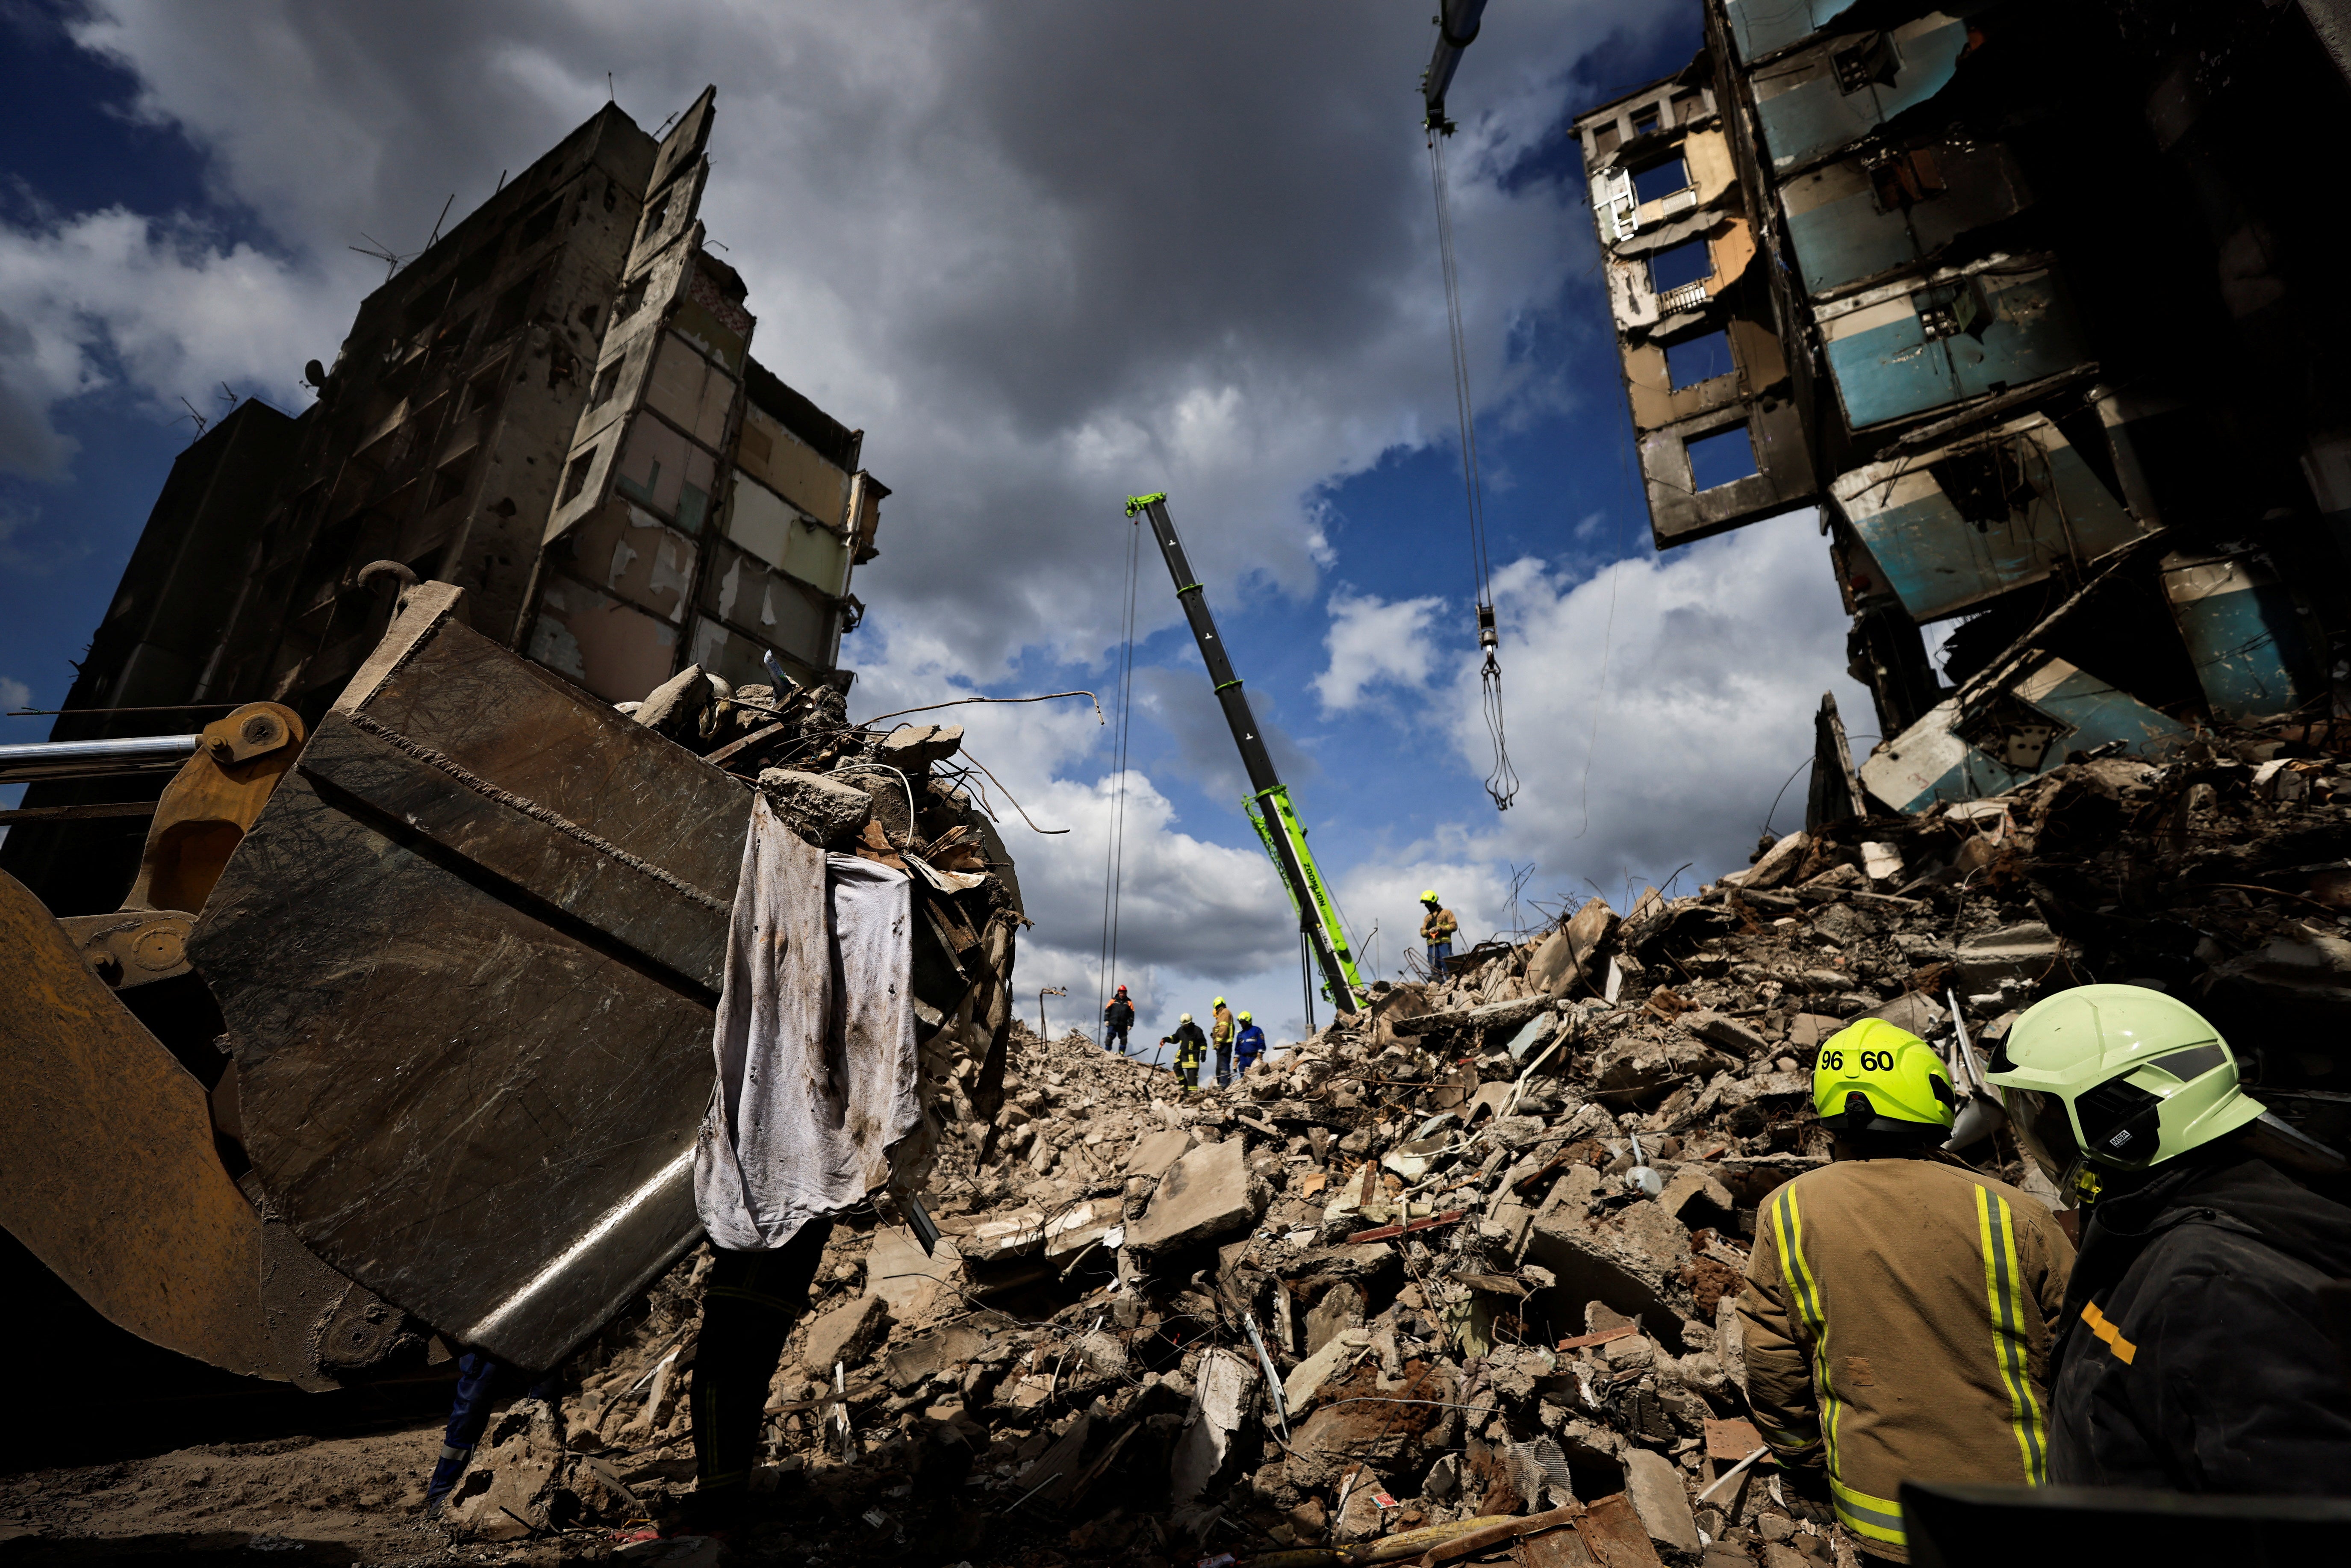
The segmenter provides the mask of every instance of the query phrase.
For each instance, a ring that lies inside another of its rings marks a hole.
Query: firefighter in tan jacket
[[[1823,1042],[1814,1066],[1814,1109],[1837,1134],[1836,1160],[1782,1186],[1763,1202],[1739,1312],[1751,1410],[1767,1442],[1784,1464],[1823,1469],[1834,1511],[1865,1552],[1897,1563],[1909,1560],[1898,1495],[1903,1480],[2039,1485],[2047,1479],[2047,1352],[2074,1251],[2050,1211],[2035,1198],[1938,1155],[1955,1115],[1949,1073],[1930,1046],[1882,1019],[1863,1019]]]

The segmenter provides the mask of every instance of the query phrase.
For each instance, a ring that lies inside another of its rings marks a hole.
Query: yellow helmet
[[[1813,1070],[1813,1103],[1816,1113],[1829,1125],[1846,1134],[1906,1132],[1926,1127],[1948,1129],[1954,1124],[1956,1099],[1947,1067],[1933,1049],[1915,1036],[1883,1019],[1865,1017],[1832,1036],[1821,1045]]]
[[[1249,1011],[1244,1010],[1238,1015],[1238,1020],[1245,1023],[1252,1021],[1252,1014]]]
[[[1221,996],[1216,998],[1213,1006],[1219,1008],[1223,1008],[1226,1004],[1226,998]]]
[[[1439,902],[1437,894],[1434,890],[1424,891],[1420,897],[1422,902],[1426,904],[1435,904]]]

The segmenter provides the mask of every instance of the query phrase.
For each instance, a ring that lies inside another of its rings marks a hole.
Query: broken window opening
[[[427,499],[426,507],[429,511],[463,495],[470,477],[471,464],[470,456],[449,465],[436,471]]]
[[[1707,281],[1713,276],[1714,267],[1708,241],[1700,237],[1652,254],[1648,259],[1652,287],[1661,297],[1689,285]]]
[[[2013,516],[2028,511],[2038,493],[2028,481],[2021,456],[2004,442],[1974,451],[1954,455],[1928,464],[1928,473],[1962,517],[1982,533],[1994,524],[2006,525]]]
[[[595,327],[600,307],[596,301],[590,301],[580,308],[577,318],[580,323],[590,329]]]
[[[561,197],[550,197],[531,212],[522,220],[517,246],[527,249],[551,235],[561,206]]]
[[[576,499],[584,490],[593,465],[594,454],[592,450],[573,459],[567,472],[558,505],[567,505]]]
[[[1882,30],[1865,35],[1844,48],[1834,51],[1832,56],[1833,68],[1841,91],[1849,95],[1874,84],[1892,86],[1903,62],[1891,35]]]
[[[1959,738],[2008,768],[2024,772],[2039,772],[2050,747],[2074,729],[2012,693],[2001,692],[1954,727]]]
[[[500,295],[492,309],[485,337],[488,340],[497,339],[522,324],[533,291],[538,280],[538,275],[535,273],[517,281]]]
[[[1718,330],[1666,346],[1669,388],[1677,391],[1731,373],[1737,369],[1727,331]]]
[[[1756,476],[1760,472],[1748,426],[1744,423],[1684,443],[1691,471],[1693,489],[1700,492],[1714,489]]]
[[[591,394],[590,408],[601,407],[611,398],[615,392],[624,368],[624,361],[615,361],[600,371]]]
[[[1636,138],[1655,133],[1660,128],[1661,117],[1659,107],[1654,104],[1635,111],[1632,117],[1632,135]]]
[[[1679,155],[1674,155],[1662,162],[1634,172],[1633,180],[1637,200],[1643,204],[1675,193],[1689,187],[1691,183],[1685,162]]]
[[[476,372],[468,383],[465,397],[465,413],[476,412],[494,403],[499,395],[507,365],[506,360],[502,358],[491,365]]]
[[[627,285],[615,303],[612,319],[616,324],[632,317],[642,308],[647,290],[647,280],[642,277]]]

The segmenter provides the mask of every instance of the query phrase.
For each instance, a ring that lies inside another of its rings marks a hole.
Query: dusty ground
[[[256,1443],[209,1445],[93,1467],[34,1472],[0,1479],[0,1562],[11,1568],[197,1561],[259,1564],[546,1563],[602,1552],[610,1540],[455,1546],[445,1533],[420,1518],[424,1475],[441,1437],[436,1422],[401,1430],[325,1439],[295,1437]]]

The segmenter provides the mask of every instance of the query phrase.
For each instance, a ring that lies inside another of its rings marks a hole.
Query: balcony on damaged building
[[[1907,809],[2008,787],[2088,749],[2160,755],[2213,719],[2325,711],[2351,666],[2351,394],[2335,372],[2351,315],[2331,281],[2336,241],[2293,171],[2351,153],[2351,89],[2332,33],[2297,4],[2128,0],[1954,8],[1858,0],[1701,0],[1706,44],[1687,68],[1576,117],[1655,537],[1661,549],[1809,505],[1823,508],[1832,568],[1852,619],[1851,672],[1873,689],[1883,739],[1860,777],[1884,805]]]

